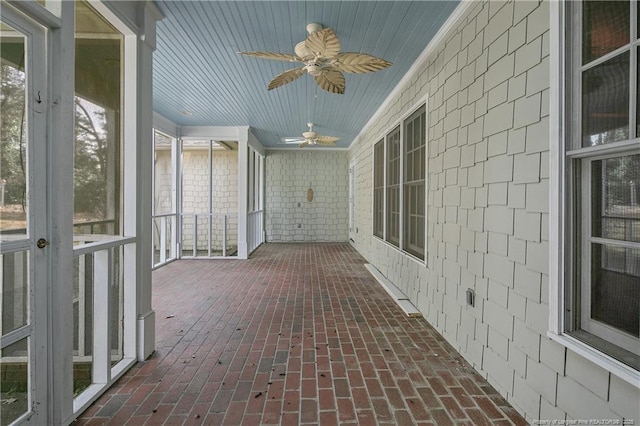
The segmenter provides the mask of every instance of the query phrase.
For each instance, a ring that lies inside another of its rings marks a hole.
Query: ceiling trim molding
[[[347,148],[349,151],[357,143],[379,118],[387,108],[395,97],[400,93],[403,88],[414,76],[449,33],[459,22],[471,6],[478,2],[475,0],[462,0],[458,6],[438,31],[404,76],[394,88],[385,100],[376,111]]]
[[[172,137],[177,138],[179,137],[179,126],[175,123],[169,119],[162,115],[154,111],[153,112],[153,126],[155,129]]]
[[[266,155],[265,151],[265,147],[261,142],[253,133],[250,126],[247,129],[248,145],[263,157]]]
[[[347,152],[351,148],[341,147],[319,147],[315,148],[309,147],[299,147],[266,147],[267,154],[270,151],[285,151],[306,152],[310,152],[317,151],[321,152],[334,151],[342,151]]]
[[[228,141],[239,141],[240,138],[244,136],[245,138],[248,131],[248,126],[179,126],[180,134],[180,138],[200,139],[198,138]]]
[[[404,124],[405,120],[423,106],[428,110],[429,93],[428,91],[425,95],[420,97],[418,101],[413,104],[408,108],[404,111],[400,117],[393,121],[388,123],[386,127],[382,129],[383,130],[376,135],[376,137],[372,139],[377,142],[382,140],[388,135],[396,128]],[[427,114],[427,116],[427,126],[429,119]]]

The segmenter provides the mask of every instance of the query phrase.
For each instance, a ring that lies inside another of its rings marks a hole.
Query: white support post
[[[247,211],[250,212],[255,211],[254,198],[255,183],[254,179],[255,167],[255,163],[256,153],[249,145],[248,150],[249,161],[248,166],[248,188],[247,186],[248,194],[248,202]]]
[[[145,2],[139,6],[139,19],[143,33],[138,36],[127,37],[125,41],[125,93],[135,94],[133,105],[129,105],[125,99],[125,128],[126,142],[135,147],[134,158],[126,157],[133,165],[132,176],[135,180],[124,182],[128,189],[132,187],[127,182],[135,183],[135,190],[124,191],[133,195],[136,200],[128,199],[134,205],[133,212],[129,211],[129,227],[125,218],[125,235],[136,235],[135,256],[137,266],[134,283],[125,273],[125,286],[134,284],[136,289],[137,339],[137,358],[142,361],[149,357],[155,349],[155,313],[152,308],[151,266],[153,257],[152,248],[152,227],[150,221],[153,213],[152,204],[152,171],[154,147],[152,143],[153,135],[153,104],[152,100],[153,52],[156,47],[156,22],[163,18],[153,2]],[[126,116],[135,117],[133,124],[127,125]],[[135,67],[127,67],[127,61],[133,61]],[[127,106],[131,108],[127,115]],[[127,234],[128,230],[136,233]],[[129,170],[125,163],[125,170]]]
[[[172,182],[172,188],[171,211],[174,215],[171,224],[171,231],[170,258],[175,259],[178,257],[179,237],[178,227],[180,223],[179,216],[181,209],[179,201],[180,176],[179,167],[181,149],[179,147],[180,143],[180,139],[173,139],[171,147],[171,158],[172,162],[171,166]]]
[[[73,288],[69,283],[73,282],[73,236],[73,223],[69,218],[73,217],[73,193],[68,189],[73,187],[73,144],[68,142],[74,140],[74,80],[75,76],[74,37],[74,12],[75,2],[60,2],[60,17],[63,24],[58,28],[52,28],[48,33],[48,63],[51,101],[49,120],[48,141],[48,163],[56,166],[48,168],[48,194],[56,194],[50,198],[48,209],[49,233],[49,257],[57,261],[51,262],[49,276],[50,283],[48,304],[50,310],[56,312],[47,325],[49,342],[55,342],[50,348],[43,361],[54,368],[49,374],[49,379],[46,387],[48,420],[53,424],[68,424],[73,415],[73,335],[70,331],[74,327],[73,310]]]
[[[239,259],[248,259],[247,239],[248,185],[248,158],[249,154],[248,137],[248,128],[240,132],[238,140],[238,211],[238,227],[237,231],[238,239],[238,253],[237,255]]]
[[[207,256],[211,258],[212,252],[212,238],[213,212],[213,145],[214,140],[209,140],[208,155],[208,203],[207,230]]]

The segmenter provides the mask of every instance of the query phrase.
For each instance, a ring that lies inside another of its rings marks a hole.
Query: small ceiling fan
[[[335,144],[340,138],[332,136],[326,136],[320,135],[313,130],[314,123],[307,123],[308,128],[309,126],[309,131],[302,133],[302,137],[285,137],[281,138],[282,143],[287,144],[298,144],[299,147],[314,145],[335,146]]]
[[[297,44],[294,49],[295,55],[281,53],[254,51],[256,52],[237,52],[244,55],[267,59],[303,63],[304,66],[285,71],[272,79],[268,86],[268,91],[296,80],[306,72],[310,74],[322,89],[331,93],[343,94],[345,90],[345,80],[343,72],[352,73],[368,73],[381,70],[392,65],[389,61],[362,53],[340,52],[340,41],[331,28],[322,28],[322,24],[310,23],[306,28],[309,35],[306,40]]]

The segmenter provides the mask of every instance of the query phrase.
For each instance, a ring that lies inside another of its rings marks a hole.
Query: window
[[[390,132],[374,146],[373,173],[373,234],[406,252],[423,260],[425,256],[426,204],[426,108],[424,104]]]
[[[87,2],[76,2],[75,73],[75,138],[74,161],[74,228],[75,234],[97,234],[122,235],[121,199],[123,194],[121,186],[122,174],[122,121],[121,114],[122,96],[123,51],[124,37],[120,32],[104,19]]]
[[[423,106],[406,120],[404,126],[405,143],[404,148],[404,210],[403,214],[405,250],[424,260],[425,212],[425,174],[426,170],[425,159],[426,155],[425,118],[425,109]]]
[[[386,212],[387,216],[386,231],[386,241],[396,246],[400,247],[400,151],[400,128],[398,127],[387,136],[386,171]]]
[[[373,231],[374,235],[380,238],[384,238],[384,164],[384,139],[378,142],[374,147],[374,185],[373,192],[374,204],[373,211],[374,219]]]
[[[638,88],[640,62],[638,32],[637,4],[627,1],[588,1],[584,2],[568,2],[566,14],[570,28],[567,49],[569,80],[566,110],[568,127],[566,132],[564,191],[568,210],[565,216],[567,269],[565,273],[563,332],[635,369],[640,369],[640,169]]]

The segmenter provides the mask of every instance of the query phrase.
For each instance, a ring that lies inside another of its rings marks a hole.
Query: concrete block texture
[[[281,194],[281,200],[287,201],[279,202],[267,194],[266,200],[266,224],[265,229],[267,241],[278,242],[298,241],[313,242],[343,242],[348,240],[349,230],[348,225],[349,167],[346,152],[323,152],[309,150],[305,151],[273,151],[266,156],[266,187]],[[309,189],[313,190],[313,200],[308,202],[307,195]],[[277,216],[279,223],[274,222]]]
[[[418,78],[412,78],[392,97],[348,153],[348,159],[356,161],[355,198],[356,213],[355,224],[360,228],[353,245],[397,287],[407,290],[428,321],[530,422],[537,419],[630,418],[638,395],[637,388],[597,369],[576,354],[569,356],[565,347],[547,338],[549,326],[549,231],[551,218],[549,214],[550,79],[550,0],[499,1],[468,2],[466,11],[417,69]],[[425,262],[421,263],[372,236],[373,145],[411,113],[421,99],[427,99],[427,230]],[[405,276],[407,258],[423,273],[416,279]],[[474,288],[477,303],[472,307],[463,304],[466,288]]]

